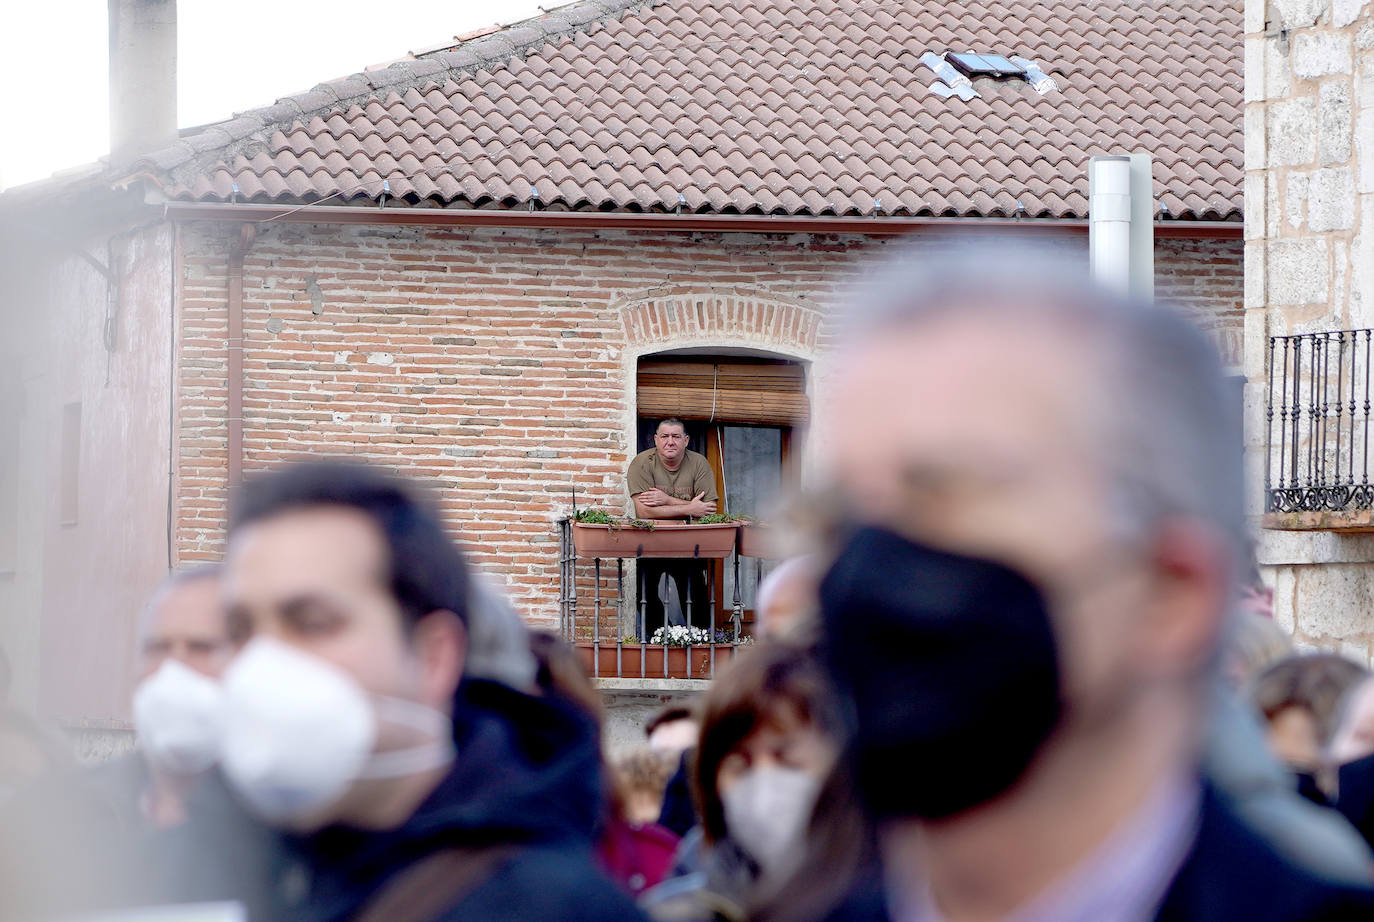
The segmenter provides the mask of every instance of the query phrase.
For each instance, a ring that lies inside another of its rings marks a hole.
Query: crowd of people
[[[234,499],[223,563],[174,575],[155,595],[139,625],[140,679],[132,704],[139,741],[133,755],[89,771],[65,762],[35,723],[6,718],[0,812],[0,919],[80,918],[196,905],[196,918],[386,922],[499,919],[1138,922],[1146,920],[1374,920],[1374,681],[1362,667],[1329,654],[1296,651],[1256,599],[1241,492],[1239,415],[1211,345],[1168,308],[1118,301],[1052,265],[951,261],[932,275],[902,268],[860,300],[828,378],[829,403],[818,424],[817,485],[798,498],[794,526],[807,551],[779,567],[759,595],[761,634],[696,700],[674,703],[645,726],[641,745],[604,752],[600,695],[564,640],[532,630],[469,565],[422,486],[360,463],[303,461],[250,479]],[[694,481],[678,501],[661,484],[686,446],[672,420],[659,430],[668,472],[641,471],[635,507],[651,516],[680,501],[704,511],[715,497]]]

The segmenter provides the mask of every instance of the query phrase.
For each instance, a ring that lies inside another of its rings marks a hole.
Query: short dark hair
[[[646,737],[651,736],[657,728],[663,725],[683,720],[695,719],[695,714],[691,706],[680,703],[672,702],[661,707],[648,721],[643,728]]]
[[[353,508],[369,517],[382,535],[387,549],[385,580],[402,612],[404,626],[408,628],[433,611],[449,610],[467,623],[468,576],[466,562],[456,543],[449,536],[435,505],[420,493],[417,486],[388,471],[356,462],[336,460],[312,460],[297,462],[247,479],[237,496],[230,518],[229,536],[245,526],[293,511],[321,507]]]
[[[686,425],[681,419],[674,417],[671,417],[660,420],[655,427],[655,434],[657,434],[658,429],[665,424],[670,425],[675,425],[681,428],[685,435],[686,431]]]

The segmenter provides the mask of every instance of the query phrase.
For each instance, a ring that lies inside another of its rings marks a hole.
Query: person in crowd
[[[688,769],[700,736],[700,722],[693,708],[687,704],[675,702],[666,705],[651,717],[644,727],[650,747],[674,754],[677,766],[666,786],[657,823],[682,838],[699,823],[692,797]]]
[[[617,754],[611,763],[612,775],[622,803],[625,819],[634,824],[655,824],[659,816],[667,784],[677,767],[678,758],[675,754],[646,745],[629,748]]]
[[[187,819],[186,796],[217,762],[221,720],[220,678],[236,649],[220,599],[219,567],[212,563],[173,573],[157,588],[138,621],[138,677],[133,699],[133,713],[138,742],[136,753],[96,768],[93,780],[130,824],[164,829],[179,825]]]
[[[1330,754],[1333,760],[1339,763],[1349,762],[1374,754],[1374,677],[1368,677],[1349,690],[1346,697],[1341,703],[1330,746]]]
[[[1355,827],[1370,846],[1374,848],[1374,677],[1365,679],[1350,690],[1342,704],[1328,755],[1330,763],[1336,767],[1336,807]]]
[[[817,584],[821,575],[816,558],[808,555],[782,560],[759,584],[755,604],[756,632],[759,639],[805,637],[814,632]]]
[[[603,777],[606,791],[598,828],[596,851],[600,866],[633,896],[660,882],[668,872],[678,845],[679,836],[653,822],[658,810],[655,803],[652,814],[636,803],[637,785],[614,766]],[[531,631],[531,647],[537,663],[537,686],[541,694],[559,698],[573,704],[597,727],[597,735],[602,736],[603,708],[600,694],[592,684],[571,646],[554,633]],[[648,772],[658,778],[665,777],[673,762],[662,753],[648,752],[660,762],[657,768],[648,767]],[[658,785],[658,795],[662,793],[661,783],[651,780]]]
[[[941,271],[915,276],[908,261],[888,289],[870,296],[833,373],[820,461],[833,488],[832,564],[821,585],[822,658],[850,719],[848,753],[856,787],[875,824],[880,866],[862,874],[829,917],[836,920],[1141,919],[1354,920],[1374,913],[1374,891],[1332,882],[1291,864],[1248,827],[1200,773],[1201,739],[1244,540],[1239,414],[1213,348],[1183,317],[1163,307],[1119,301],[1050,259],[980,254],[945,260]]]
[[[1241,608],[1233,618],[1231,636],[1223,653],[1222,678],[1234,689],[1241,692],[1264,669],[1294,653],[1292,641],[1288,634],[1276,625],[1271,617]]]
[[[1249,698],[1255,676],[1293,653],[1292,642],[1269,617],[1240,608],[1236,613],[1221,659],[1221,674],[1214,686],[1202,757],[1202,771],[1212,785],[1225,795],[1244,821],[1266,839],[1288,859],[1327,878],[1361,884],[1371,881],[1374,857],[1352,824],[1339,814],[1299,793],[1297,777],[1274,756],[1261,723],[1263,718]]]
[[[691,705],[674,700],[654,713],[644,727],[645,736],[649,747],[676,756],[696,746],[700,731],[700,723]]]
[[[1268,743],[1275,756],[1300,778],[1300,789],[1308,797],[1322,803],[1326,800],[1323,790],[1333,787],[1331,780],[1324,777],[1327,750],[1335,730],[1339,706],[1348,693],[1369,674],[1364,668],[1334,653],[1308,653],[1290,656],[1267,667],[1252,680],[1249,689],[1250,700],[1265,720]]]
[[[93,917],[112,908],[134,906],[149,896],[148,880],[158,873],[145,866],[145,852],[130,840],[129,806],[116,803],[91,782],[91,771],[80,764],[66,735],[15,708],[0,709],[0,922],[35,922]]]
[[[700,869],[669,881],[645,895],[641,903],[658,920],[740,920],[798,867],[804,851],[803,836],[822,787],[836,759],[839,722],[828,687],[818,665],[807,650],[776,642],[761,644],[719,676],[702,699],[702,736],[692,767],[692,784],[701,817],[699,857],[690,863]]]
[[[299,463],[248,480],[232,509],[222,586],[230,617],[247,642],[225,672],[221,766],[231,788],[254,815],[281,831],[271,886],[281,903],[277,915],[300,920],[635,919],[634,905],[595,866],[591,850],[601,789],[595,725],[579,708],[554,696],[533,695],[489,678],[465,678],[470,579],[464,557],[445,531],[435,506],[411,483],[354,462]]]
[[[714,472],[704,456],[687,448],[688,440],[685,425],[680,419],[668,418],[658,423],[654,437],[654,446],[639,453],[630,462],[627,472],[627,485],[636,517],[649,520],[683,521],[717,512],[718,496]],[[646,593],[644,616],[648,632],[665,623],[664,593],[669,581],[674,585],[686,622],[705,628],[710,624],[705,563],[701,561],[641,559],[638,563],[642,590]]]

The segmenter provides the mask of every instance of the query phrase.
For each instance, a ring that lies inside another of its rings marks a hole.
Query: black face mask
[[[850,750],[861,795],[875,818],[944,818],[982,804],[1008,789],[1020,778],[1061,716],[1060,680],[1055,640],[1043,595],[1028,579],[1002,564],[930,549],[883,529],[868,527],[853,532],[821,585],[822,651],[836,686],[852,708]]]

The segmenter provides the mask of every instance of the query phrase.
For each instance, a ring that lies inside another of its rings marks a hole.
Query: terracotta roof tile
[[[1155,189],[1172,218],[1239,220],[1242,207],[1242,0],[1029,0],[1025,3],[973,0],[957,5],[907,0],[584,0],[534,19],[343,79],[188,135],[139,166],[159,171],[171,196],[184,199],[226,199],[276,201],[376,198],[386,178],[393,198],[449,207],[528,207],[535,186],[540,207],[640,210],[720,210],[822,215],[878,213],[977,216],[1023,213],[1032,217],[1085,217],[1087,159],[1093,154],[1145,149],[1155,153]],[[1035,59],[1059,87],[1043,97],[1023,81],[974,80],[978,99],[947,98],[921,54],[983,49]]]

